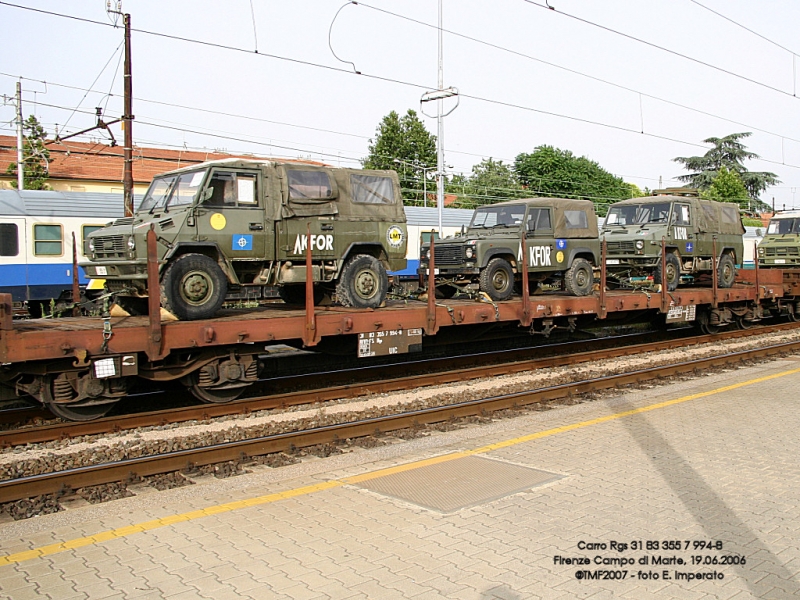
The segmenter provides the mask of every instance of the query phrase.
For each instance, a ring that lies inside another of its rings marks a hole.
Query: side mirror
[[[757,228],[755,234],[758,237],[763,237],[763,233],[761,228]]]
[[[213,188],[209,187],[202,192],[200,199],[201,202],[204,202],[208,200],[212,197],[214,190]]]
[[[461,236],[464,236],[466,232],[466,226],[463,224],[462,224],[460,232]]]

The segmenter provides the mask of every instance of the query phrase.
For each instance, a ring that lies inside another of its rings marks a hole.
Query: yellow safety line
[[[798,368],[667,401],[551,429],[507,440],[466,451],[448,454],[367,473],[285,491],[222,504],[111,530],[92,535],[0,557],[0,566],[21,562],[107,541],[196,519],[319,492],[394,474],[496,450],[634,415],[664,408],[681,403],[749,386],[800,372]]]

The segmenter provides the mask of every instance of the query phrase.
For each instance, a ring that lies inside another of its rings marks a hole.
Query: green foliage
[[[749,196],[754,200],[758,200],[759,195],[769,186],[780,183],[776,175],[770,172],[750,172],[744,165],[745,160],[760,158],[757,154],[746,150],[746,146],[739,140],[751,136],[751,131],[731,134],[722,138],[712,137],[702,141],[713,146],[705,155],[692,157],[675,157],[674,161],[683,164],[686,169],[693,172],[687,175],[682,175],[677,178],[688,183],[690,187],[706,190],[710,188],[717,175],[723,167],[732,172],[738,174]]]
[[[436,184],[431,176],[437,163],[436,148],[436,137],[428,132],[414,110],[410,109],[402,118],[393,110],[382,119],[376,130],[374,141],[370,140],[367,157],[362,163],[366,169],[390,169],[398,172],[406,204],[423,205],[423,189],[427,186],[428,196],[436,192]],[[428,182],[422,181],[427,174]]]
[[[24,143],[23,141],[24,188],[28,190],[45,190],[50,187],[45,183],[49,177],[48,166],[50,162],[50,154],[45,144],[47,134],[34,115],[30,115],[23,125]],[[6,173],[17,177],[17,162],[9,164]],[[18,187],[16,179],[11,184],[14,188]]]
[[[638,185],[631,183],[626,183],[629,189],[629,194],[628,198],[640,198],[649,195],[649,189],[647,193],[642,190]]]
[[[630,198],[631,187],[620,178],[613,175],[604,169],[596,162],[584,157],[577,157],[568,150],[562,150],[546,144],[535,148],[533,154],[521,153],[515,159],[514,170],[520,182],[528,191],[528,195],[588,199],[594,201],[599,214],[605,214],[609,204],[615,201]]]
[[[750,196],[739,174],[730,170],[726,167],[722,166],[707,189],[701,191],[701,197],[708,199],[724,202],[733,202],[738,204],[742,207],[747,207],[750,201]]]
[[[743,217],[742,222],[744,226],[757,227],[764,227],[763,223],[760,219],[748,217]]]
[[[473,166],[471,176],[457,175],[453,176],[446,186],[447,194],[455,194],[459,197],[451,206],[455,208],[474,208],[480,205],[493,203],[513,198],[524,197],[525,193],[510,165],[494,160],[490,157]]]

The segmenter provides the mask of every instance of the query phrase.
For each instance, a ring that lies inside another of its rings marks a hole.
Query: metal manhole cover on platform
[[[445,513],[485,503],[559,479],[562,475],[485,458],[469,456],[362,481],[355,485],[359,487]]]

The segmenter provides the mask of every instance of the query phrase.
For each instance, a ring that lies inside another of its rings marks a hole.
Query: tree
[[[45,144],[47,133],[34,115],[30,115],[23,125],[24,140],[23,145],[23,164],[24,189],[31,190],[44,190],[49,188],[45,181],[49,178],[50,153]],[[17,176],[17,162],[9,164],[6,174]],[[11,185],[17,189],[17,181],[13,180]]]
[[[453,176],[446,186],[447,192],[455,194],[459,197],[453,206],[460,208],[474,208],[479,205],[492,203],[512,198],[523,197],[524,192],[511,166],[490,157],[473,166],[471,176],[457,175]]]
[[[724,202],[731,202],[736,203],[743,208],[748,208],[751,199],[747,190],[740,176],[735,171],[729,170],[723,165],[719,170],[708,189],[701,192],[701,196],[708,199]]]
[[[588,199],[594,201],[599,214],[605,214],[608,204],[621,199],[631,198],[631,187],[619,177],[613,175],[604,169],[596,162],[584,157],[578,157],[568,150],[562,150],[546,144],[535,148],[533,154],[521,153],[515,159],[514,170],[520,183],[536,195]]]
[[[437,163],[436,148],[436,136],[429,133],[413,109],[409,109],[402,118],[394,110],[385,116],[377,127],[375,139],[370,139],[367,158],[361,162],[366,169],[392,169],[398,172],[406,204],[422,204],[423,190],[426,186],[428,193],[436,193],[435,181],[429,181],[424,185],[423,179]]]
[[[739,140],[751,136],[752,132],[743,132],[728,135],[722,138],[712,137],[702,141],[713,146],[704,156],[686,157],[675,157],[674,161],[683,164],[686,169],[693,172],[687,175],[680,175],[678,179],[688,183],[690,187],[694,187],[704,191],[709,189],[720,170],[724,167],[728,170],[738,174],[750,197],[754,200],[758,200],[760,194],[768,187],[780,183],[775,173],[767,172],[750,172],[744,165],[744,160],[759,159],[758,155],[747,150],[744,144]]]

